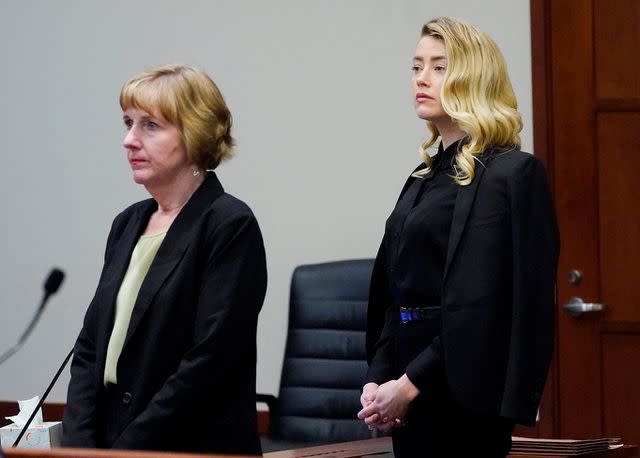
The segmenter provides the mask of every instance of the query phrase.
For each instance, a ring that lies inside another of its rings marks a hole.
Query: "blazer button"
[[[122,399],[123,404],[125,404],[126,405],[130,403],[132,399],[132,397],[131,393],[127,392],[125,392]]]

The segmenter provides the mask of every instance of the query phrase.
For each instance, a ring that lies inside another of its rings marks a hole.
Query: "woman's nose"
[[[431,84],[426,71],[422,69],[416,76],[416,81],[419,87],[420,86],[424,86],[429,87]]]
[[[132,126],[128,131],[123,141],[123,146],[127,149],[134,149],[139,148],[140,142],[137,134],[137,130],[136,126]]]

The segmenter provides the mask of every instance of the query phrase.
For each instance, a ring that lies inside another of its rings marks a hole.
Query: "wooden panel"
[[[604,417],[604,435],[622,437],[625,443],[640,443],[640,396],[637,395],[640,385],[640,335],[604,335],[603,340],[603,382],[604,390],[603,397],[605,402]],[[631,392],[637,394],[632,396]]]
[[[640,112],[640,96],[635,98],[625,99],[600,99],[597,104],[597,111],[600,112],[606,111],[613,112]]]
[[[531,0],[530,5],[531,30],[532,75],[533,111],[533,126],[534,154],[541,159],[546,166],[552,193],[554,193],[554,186],[553,150],[552,146],[553,132],[550,119],[552,119],[550,55],[550,13],[549,0]],[[540,404],[539,413],[540,419],[535,427],[516,426],[516,435],[530,437],[557,437],[558,432],[557,421],[558,414],[557,363],[557,359],[554,355],[547,382]]]
[[[531,0],[530,5],[531,29],[532,75],[533,131],[534,149],[533,153],[543,161],[547,167],[550,182],[553,183],[553,168],[549,166],[551,162],[552,148],[552,130],[550,121],[552,117],[551,108],[551,75],[549,63],[550,58],[549,25],[550,21],[549,12],[549,0]]]
[[[595,53],[596,63],[595,67],[597,95],[598,99],[631,99],[640,97],[640,73],[638,69],[638,56],[640,56],[640,2],[636,0],[594,0]]]
[[[597,175],[595,152],[595,105],[593,71],[593,13],[591,0],[552,0],[550,4],[551,65],[553,94],[550,98],[553,102],[553,156],[555,199],[561,235],[561,249],[558,274],[558,302],[563,305],[573,296],[581,297],[587,302],[599,297]],[[557,346],[559,391],[559,437],[598,437],[601,433],[601,397],[600,377],[594,375],[600,374],[600,320],[598,315],[576,319],[565,313],[559,305],[557,318],[558,340]],[[583,280],[578,286],[567,283],[567,273],[572,269],[583,271]]]
[[[608,307],[604,315],[606,321],[629,322],[640,322],[640,289],[636,286],[640,275],[640,187],[638,180],[639,172],[636,159],[640,156],[640,113],[599,113],[597,123],[598,141],[600,232],[601,299]]]
[[[45,403],[42,408],[44,421],[61,421],[65,404],[61,403]],[[8,416],[13,416],[17,414],[19,410],[17,401],[0,401],[0,427],[10,424],[10,422],[4,418]]]
[[[603,322],[602,332],[610,334],[640,334],[640,322]]]

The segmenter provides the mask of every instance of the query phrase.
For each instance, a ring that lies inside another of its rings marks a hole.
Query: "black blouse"
[[[439,306],[450,230],[457,191],[457,186],[452,178],[453,172],[452,164],[458,145],[457,141],[444,150],[441,143],[432,165],[432,170],[421,179],[415,180],[400,199],[386,222],[385,235],[386,241],[385,254],[390,291],[396,305],[409,307],[432,306]]]
[[[393,300],[394,316],[398,307],[425,307],[441,305],[441,291],[452,219],[458,188],[453,178],[453,164],[459,142],[455,142],[446,149],[440,144],[432,165],[431,171],[420,179],[415,180],[398,201],[386,223],[383,247],[389,290]],[[417,383],[425,378],[442,358],[440,338],[436,336],[434,340],[423,345],[429,348],[395,349],[401,353],[396,359],[396,377],[406,373],[412,382]],[[402,333],[404,329],[396,328],[398,333]]]

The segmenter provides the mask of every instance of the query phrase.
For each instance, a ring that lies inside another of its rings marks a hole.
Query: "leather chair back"
[[[341,261],[299,266],[294,270],[291,286],[288,334],[281,378],[277,418],[272,418],[275,436],[281,440],[326,443],[372,438],[372,432],[355,416],[361,408],[359,400],[367,366],[365,350],[365,333],[369,286],[373,264],[373,259]]]

